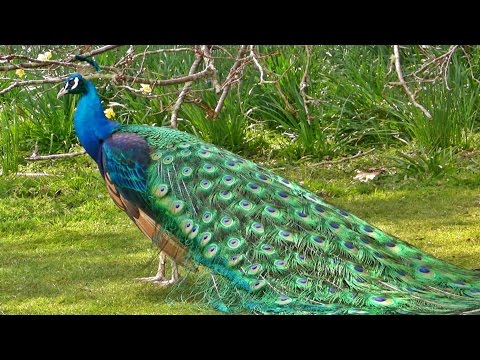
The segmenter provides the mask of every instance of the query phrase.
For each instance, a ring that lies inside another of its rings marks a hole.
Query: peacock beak
[[[64,95],[68,93],[68,91],[64,88],[62,87],[58,93],[57,95],[57,99],[58,99]]]

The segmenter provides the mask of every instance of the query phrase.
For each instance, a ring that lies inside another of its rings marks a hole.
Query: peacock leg
[[[172,275],[170,279],[166,279],[165,274],[166,265],[165,267],[166,260],[166,256],[167,256],[165,252],[161,251],[159,257],[159,265],[158,270],[156,275],[152,277],[139,278],[135,280],[137,280],[146,282],[150,282],[156,285],[163,286],[174,284],[179,281],[179,277],[178,270],[176,262],[171,258],[171,268]]]

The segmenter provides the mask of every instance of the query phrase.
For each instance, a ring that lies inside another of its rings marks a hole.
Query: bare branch
[[[428,110],[416,101],[414,96],[413,94],[408,87],[404,79],[401,68],[400,60],[399,45],[394,45],[395,66],[399,81],[400,85],[402,85],[405,91],[414,105],[422,111],[428,119],[432,119],[432,117]]]
[[[309,102],[306,98],[306,94],[305,90],[308,85],[307,82],[308,72],[310,63],[311,53],[309,45],[305,45],[306,57],[306,63],[304,72],[299,87],[300,92],[303,100],[305,112],[306,114],[307,120],[309,124],[311,123],[309,113],[308,106],[308,102]]]
[[[228,55],[230,59],[234,59],[234,56],[225,48],[219,45],[213,45],[212,48],[218,49],[224,52]]]
[[[15,70],[20,68],[24,69],[33,68],[40,68],[47,65],[56,65],[67,66],[71,67],[72,65],[68,63],[75,61],[75,55],[71,56],[59,61],[51,60],[41,60],[35,59],[20,55],[9,55],[0,57],[0,59],[5,60],[10,60],[14,58],[25,59],[29,61],[28,63],[14,64],[3,66],[0,67],[0,72]],[[107,45],[82,55],[86,57],[90,57],[111,50],[122,45]]]
[[[241,45],[235,62],[232,66],[226,79],[223,86],[223,91],[220,98],[214,111],[214,118],[218,115],[222,108],[227,95],[230,89],[232,82],[236,77],[237,71],[241,65],[242,61],[244,61],[243,57],[246,51],[247,47],[246,45]]]
[[[26,157],[25,160],[32,161],[53,160],[57,159],[70,158],[86,154],[86,150],[81,150],[81,151],[69,153],[62,154],[42,155],[44,156],[39,155],[29,156],[31,157]]]
[[[359,151],[358,153],[352,156],[346,157],[336,160],[330,160],[317,163],[314,163],[307,165],[310,166],[329,165],[336,164],[348,161],[362,157],[371,153],[376,149],[374,148],[364,152]]]
[[[45,172],[40,173],[28,172],[16,172],[15,175],[18,176],[34,177],[51,176],[53,175]]]
[[[255,53],[253,49],[254,49],[254,45],[249,45],[250,52],[250,56],[258,69],[259,69],[260,75],[260,80],[259,85],[266,83],[275,83],[275,81],[268,81],[264,80],[264,72],[263,68],[259,62]]]
[[[212,85],[214,86],[216,94],[218,95],[221,91],[221,86],[218,81],[218,73],[214,65],[214,61],[212,56],[210,52],[209,46],[205,45],[202,45],[201,47],[206,65],[204,66],[209,67],[211,67],[213,72],[212,73],[211,77]]]
[[[448,77],[447,79],[448,72],[448,68],[450,63],[451,57],[452,59],[453,54],[458,47],[458,45],[454,45],[456,46],[451,46],[448,52],[449,54],[446,60],[444,72],[444,79],[446,87],[449,90],[451,90],[448,85]]]
[[[184,86],[177,99],[173,108],[171,117],[170,124],[172,128],[177,128],[177,118],[178,112],[185,97],[193,82],[194,81],[189,81],[184,84]],[[203,58],[203,53],[196,51],[196,58],[192,64],[189,72],[189,76],[194,74]],[[205,70],[209,69],[209,67],[206,67]]]
[[[433,59],[426,62],[417,70],[411,74],[415,76],[425,70],[426,68],[435,63],[438,62],[442,61],[443,58],[447,57],[451,54],[452,48],[451,46],[450,49],[445,53],[437,57],[434,57]],[[454,47],[453,51],[459,46],[452,46]]]
[[[142,84],[149,84],[155,86],[170,86],[197,80],[203,78],[210,76],[212,71],[211,68],[207,68],[200,72],[185,76],[164,80],[154,80],[143,78],[136,78],[132,76],[122,74],[118,69],[108,66],[102,68],[105,70],[114,72],[116,74],[96,73],[85,75],[84,78],[89,79],[111,79],[117,82],[122,82],[127,81]],[[35,84],[58,83],[64,82],[67,76],[58,77],[36,80],[17,81],[0,91],[0,95],[1,95],[17,87]]]
[[[136,54],[132,56],[132,59],[134,59],[139,56],[146,55],[162,53],[176,52],[191,51],[195,51],[195,49],[193,48],[189,48],[183,47],[185,48],[176,48],[160,49],[148,51],[146,51],[142,53]]]
[[[153,80],[144,78],[136,78],[132,76],[122,74],[119,70],[113,67],[107,66],[109,67],[104,66],[103,69],[116,73],[116,75],[110,74],[91,74],[84,77],[89,78],[101,78],[99,79],[108,78],[113,79],[118,82],[122,82],[125,81],[143,84],[149,84],[155,86],[166,86],[175,85],[191,81],[193,81],[210,76],[212,71],[211,68],[206,68],[202,71],[189,75],[170,79],[162,80],[157,79]]]
[[[136,80],[143,70],[144,64],[146,58],[146,54],[147,50],[149,47],[149,45],[147,45],[142,55],[143,55],[141,65],[140,63],[140,68],[137,73],[134,79],[135,80]],[[131,82],[134,83],[134,81]],[[133,57],[132,58],[133,60]]]
[[[92,52],[83,53],[82,56],[86,57],[90,57],[106,52],[124,45],[107,45],[97,49],[90,51]],[[66,60],[69,61],[73,61],[75,60],[75,56],[72,56],[70,59],[72,60]]]
[[[37,84],[58,83],[64,81],[66,77],[62,77],[64,78],[53,78],[38,80],[34,80],[16,81],[11,84],[7,87],[0,91],[0,95],[2,95],[11,90],[17,87],[31,85]]]
[[[115,64],[115,66],[118,66],[123,65],[136,59],[137,57],[155,54],[166,53],[176,52],[191,51],[195,51],[195,49],[193,48],[184,48],[186,47],[179,48],[175,48],[159,49],[155,50],[145,51],[135,54],[133,52],[133,47],[131,46],[124,57]]]

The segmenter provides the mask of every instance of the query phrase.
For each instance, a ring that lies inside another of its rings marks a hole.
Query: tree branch
[[[453,54],[458,47],[458,45],[453,45],[455,46],[451,46],[448,52],[449,54],[446,60],[445,68],[444,73],[444,79],[446,87],[449,90],[451,90],[448,85],[448,79],[447,77],[448,73],[448,69],[450,62],[451,58],[453,55]]]
[[[102,69],[114,72],[116,74],[94,73],[86,75],[83,78],[90,79],[111,79],[117,82],[125,82],[125,81],[142,84],[149,84],[155,86],[168,86],[175,85],[208,77],[212,71],[210,67],[207,68],[197,73],[181,77],[164,80],[154,80],[142,78],[122,74],[119,70],[109,66],[107,66]],[[0,91],[0,95],[1,95],[17,87],[35,84],[58,83],[63,83],[68,76],[61,76],[63,77],[58,77],[39,80],[16,81],[4,89]]]
[[[305,69],[303,74],[302,79],[299,85],[299,89],[303,100],[305,112],[306,113],[307,121],[310,125],[311,122],[309,114],[308,106],[308,102],[309,102],[306,98],[306,94],[305,90],[308,85],[307,82],[308,73],[310,62],[311,54],[309,45],[305,45],[306,57],[306,62]]]
[[[394,50],[395,66],[400,85],[402,85],[402,86],[412,102],[414,106],[415,106],[421,110],[425,115],[428,119],[432,119],[432,117],[428,110],[416,101],[414,95],[410,90],[405,82],[401,68],[400,60],[399,45],[395,45],[393,46]]]
[[[275,81],[268,81],[264,80],[264,70],[260,63],[259,62],[253,49],[254,49],[254,45],[250,45],[249,47],[250,51],[250,56],[252,59],[254,63],[259,70],[260,74],[260,80],[259,85],[266,83],[275,83]]]
[[[68,57],[64,59],[59,61],[51,60],[39,60],[19,55],[9,55],[0,57],[1,60],[10,60],[16,58],[23,59],[31,62],[25,63],[8,65],[0,67],[0,72],[15,70],[19,68],[26,69],[38,68],[49,65],[73,66],[69,63],[76,60],[74,55]],[[99,48],[87,53],[82,55],[86,57],[89,57],[100,54],[118,47],[122,45],[108,45]]]
[[[214,65],[214,61],[212,56],[210,52],[209,46],[205,45],[201,45],[201,49],[203,53],[203,57],[205,62],[205,66],[208,67],[210,66],[212,70],[211,81],[217,95],[222,91],[221,86],[218,81],[218,74],[217,70]]]
[[[216,118],[221,110],[232,83],[232,80],[236,77],[238,68],[239,68],[242,62],[244,54],[245,54],[247,47],[246,45],[241,45],[235,62],[231,68],[227,77],[224,83],[223,91],[217,104],[214,111],[214,118]]]
[[[171,117],[170,124],[172,128],[177,128],[177,115],[182,103],[185,97],[193,82],[194,81],[187,81],[184,86],[177,99],[173,108]],[[203,58],[203,53],[196,51],[196,58],[192,64],[189,73],[190,76],[194,74]],[[206,67],[205,70],[206,70],[210,67]]]
[[[16,81],[11,84],[7,87],[0,91],[0,95],[2,95],[11,90],[17,87],[30,85],[39,84],[57,83],[62,82],[67,78],[65,77],[61,78],[53,78],[38,80],[34,80]]]
[[[37,161],[48,160],[57,159],[70,158],[86,154],[86,150],[82,150],[80,151],[71,153],[59,154],[46,155],[40,156],[42,155],[36,155],[24,158],[26,159],[24,160],[33,161]]]
[[[309,166],[329,165],[336,164],[348,161],[362,157],[374,151],[376,149],[374,148],[371,149],[366,151],[362,153],[360,150],[357,154],[356,154],[352,156],[346,157],[336,160],[330,160],[312,164],[308,165]]]

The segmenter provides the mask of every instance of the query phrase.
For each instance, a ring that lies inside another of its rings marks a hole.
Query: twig
[[[135,80],[136,80],[143,70],[145,60],[146,56],[147,49],[149,48],[149,45],[147,45],[143,53],[142,61],[140,67],[140,68],[137,73],[134,79]],[[134,82],[135,81],[132,81],[132,85]],[[132,58],[133,60],[133,57]]]
[[[156,79],[136,78],[133,76],[123,74],[121,71],[114,67],[108,66],[103,66],[102,69],[116,73],[114,74],[102,74],[96,73],[85,76],[86,79],[97,78],[102,79],[104,78],[109,79],[113,79],[116,81],[121,82],[125,81],[143,84],[149,84],[155,86],[166,86],[175,85],[191,81],[193,81],[210,76],[212,71],[211,68],[206,68],[200,72],[188,75],[170,79],[162,80]]]
[[[281,88],[278,82],[275,82],[274,85],[278,92],[285,104],[286,109],[292,114],[295,114],[296,112],[295,108],[292,106],[288,100],[288,99],[281,89]]]
[[[124,45],[108,45],[104,46],[86,53],[82,54],[82,56],[87,57],[91,57],[108,51],[119,47]],[[66,61],[72,61],[76,60],[75,58],[75,54],[74,56],[71,56],[69,60]]]
[[[414,96],[413,94],[408,87],[404,79],[401,68],[400,59],[399,46],[394,44],[393,49],[394,47],[395,66],[399,81],[400,85],[402,85],[405,91],[414,105],[418,108],[424,113],[427,118],[432,119],[432,117],[428,110],[416,101]]]
[[[234,59],[234,57],[226,48],[219,45],[214,45],[213,44],[212,49],[215,48],[220,50],[224,52],[229,55],[230,60],[231,59]]]
[[[362,153],[360,150],[357,154],[356,154],[352,156],[346,157],[336,160],[330,160],[312,164],[308,165],[309,166],[316,166],[327,165],[336,164],[348,161],[362,157],[374,151],[376,149],[374,148],[371,149]]]
[[[436,62],[438,62],[444,58],[445,57],[449,56],[450,53],[452,49],[452,46],[447,52],[437,57],[435,57],[431,60],[428,61],[424,64],[417,70],[411,74],[415,76],[423,71],[429,66]],[[457,47],[456,45],[455,48]]]
[[[52,176],[52,174],[46,173],[45,172],[41,173],[25,172],[16,172],[15,175],[18,176],[36,177],[48,176]]]
[[[303,74],[302,79],[299,85],[299,89],[303,100],[305,112],[306,113],[307,121],[309,124],[311,123],[309,113],[308,106],[308,102],[306,98],[306,94],[305,90],[308,85],[307,83],[307,79],[310,62],[311,54],[309,45],[305,45],[306,57],[306,62],[305,69]]]
[[[4,71],[8,71],[15,70],[19,68],[25,69],[30,68],[38,68],[42,67],[46,65],[53,65],[72,66],[70,63],[76,60],[74,55],[68,57],[60,61],[50,60],[39,60],[31,58],[26,57],[21,55],[8,55],[0,58],[0,59],[5,60],[9,60],[15,58],[27,59],[31,62],[25,63],[8,65],[0,67],[0,72]],[[90,52],[83,54],[84,57],[89,57],[111,50],[122,45],[108,45],[99,48]]]
[[[448,69],[450,62],[451,59],[454,52],[458,47],[458,45],[453,45],[455,46],[451,46],[448,52],[449,54],[446,61],[445,66],[444,75],[444,79],[446,87],[449,90],[451,90],[448,85],[448,81],[447,77],[448,73]]]
[[[246,45],[241,45],[235,62],[231,68],[227,77],[224,83],[223,90],[220,98],[214,111],[214,118],[217,117],[222,108],[227,95],[229,91],[233,80],[237,73],[237,71],[241,64],[243,59],[243,57],[246,51],[247,47]]]
[[[129,54],[119,61],[115,66],[123,65],[126,61],[127,58],[131,61],[140,56],[155,54],[164,53],[174,52],[189,51],[195,51],[195,49],[193,48],[188,48],[182,47],[184,48],[174,48],[160,49],[141,52],[142,53],[133,54],[133,52]]]
[[[177,128],[177,118],[178,112],[185,97],[193,82],[194,81],[189,81],[184,84],[183,88],[178,97],[173,108],[171,117],[170,124],[172,128]],[[199,52],[196,52],[196,58],[192,64],[189,72],[189,76],[194,74],[203,58],[203,53]],[[205,70],[211,69],[210,67],[206,67]]]
[[[0,91],[0,95],[2,95],[7,92],[17,87],[36,84],[58,83],[64,81],[66,77],[62,77],[64,78],[53,78],[38,80],[34,80],[16,81],[11,84],[7,87]]]
[[[202,45],[201,47],[206,65],[204,66],[208,67],[210,66],[212,70],[211,81],[217,95],[222,91],[221,86],[218,81],[218,74],[217,70],[214,65],[214,61],[212,56],[210,52],[209,46],[205,45]]]
[[[60,154],[46,155],[39,155],[27,157],[26,156],[25,160],[34,161],[50,160],[55,159],[70,158],[82,155],[86,153],[86,151],[85,150],[81,150],[81,151],[69,153]]]
[[[200,72],[190,75],[164,80],[154,80],[142,78],[136,78],[133,76],[125,75],[121,74],[119,70],[112,67],[102,67],[106,70],[115,72],[116,74],[96,73],[85,75],[84,78],[89,79],[111,79],[115,81],[126,81],[143,84],[149,84],[155,86],[169,86],[183,83],[200,79],[209,76],[212,72],[211,68],[207,68]],[[0,91],[0,96],[16,87],[35,84],[56,83],[60,83],[64,82],[67,76],[37,80],[16,81],[4,89]]]
[[[132,55],[134,51],[134,49],[133,45],[130,45],[125,54],[120,60],[116,62],[114,66],[117,67],[121,65],[125,64],[131,61],[132,59]]]
[[[249,45],[250,52],[250,56],[258,69],[259,69],[260,75],[260,80],[259,85],[266,83],[275,83],[275,81],[268,81],[264,80],[264,72],[263,68],[259,62],[254,51],[253,52],[254,46],[255,45]]]

